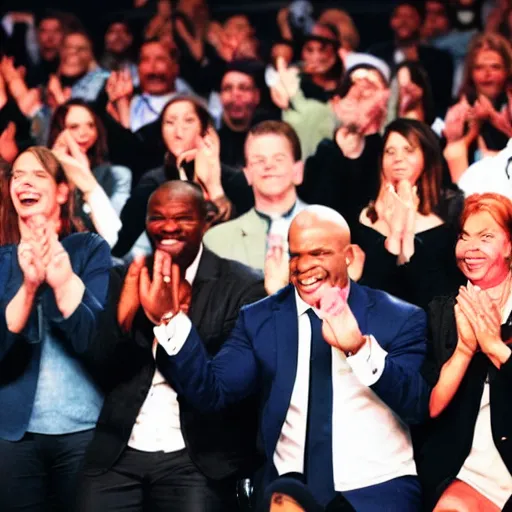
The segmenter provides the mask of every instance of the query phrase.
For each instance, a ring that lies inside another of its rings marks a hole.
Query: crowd
[[[507,0],[392,0],[389,11],[391,38],[362,49],[357,25],[341,4],[321,10],[313,2],[295,0],[275,13],[276,38],[260,31],[246,13],[214,20],[206,0],[135,0],[94,28],[85,26],[73,13],[46,9],[0,11],[0,506],[1,512],[344,512],[492,512],[512,509],[512,360],[512,4]]]

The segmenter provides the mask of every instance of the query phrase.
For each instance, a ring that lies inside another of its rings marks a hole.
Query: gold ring
[[[165,275],[164,277],[163,275],[163,282],[167,283],[167,284],[171,282],[171,280],[170,276]]]

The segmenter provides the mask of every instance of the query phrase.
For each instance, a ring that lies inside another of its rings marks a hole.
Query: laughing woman
[[[0,262],[0,400],[3,409],[0,418],[0,500],[2,511],[45,511],[52,502],[56,506],[50,510],[69,511],[73,509],[76,479],[103,402],[102,393],[87,369],[85,363],[96,326],[96,321],[106,299],[111,260],[108,245],[98,235],[80,232],[80,224],[73,217],[73,199],[63,168],[55,156],[46,148],[32,147],[21,154],[1,177]]]
[[[462,227],[455,251],[458,264],[467,279],[467,285],[459,289],[458,296],[438,297],[430,304],[431,350],[423,373],[433,387],[430,399],[430,424],[417,452],[417,466],[429,510],[436,512],[460,511],[467,512],[510,510],[512,503],[512,410],[510,396],[512,381],[512,352],[509,345],[512,337],[512,281],[511,266],[512,244],[512,202],[504,196],[489,193],[472,195],[466,201],[461,220]]]

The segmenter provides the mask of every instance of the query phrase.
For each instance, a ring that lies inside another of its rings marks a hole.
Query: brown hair
[[[20,235],[17,215],[10,194],[10,183],[12,175],[12,170],[17,159],[11,166],[0,170],[0,192],[1,196],[0,215],[0,245],[13,244],[18,244],[20,241]],[[35,157],[58,184],[64,183],[68,184],[68,180],[60,163],[53,153],[47,148],[40,146],[32,146],[20,154],[28,152]],[[61,226],[59,237],[64,237],[75,231],[84,231],[84,227],[81,221],[72,215],[75,207],[74,200],[74,194],[70,193],[67,202],[61,206],[60,218],[61,222]]]
[[[98,134],[96,142],[91,147],[87,153],[91,169],[106,161],[108,157],[107,138],[106,131],[102,121],[93,109],[87,103],[80,99],[72,99],[61,105],[56,109],[52,117],[49,130],[48,147],[52,148],[60,133],[66,128],[65,121],[68,114],[72,107],[81,107],[87,110],[92,117]]]
[[[476,98],[477,92],[472,77],[474,66],[478,53],[482,50],[491,50],[497,52],[502,57],[508,78],[512,77],[512,48],[509,42],[501,35],[497,33],[484,33],[475,35],[471,41],[465,61],[462,84],[460,90],[460,95],[466,95],[469,99]]]
[[[512,201],[505,196],[495,193],[475,193],[466,198],[460,220],[461,230],[469,217],[480,212],[488,212],[496,222],[508,235],[510,241],[512,242]]]
[[[424,164],[423,170],[416,183],[419,200],[418,212],[424,215],[428,215],[435,211],[441,199],[442,169],[442,159],[440,145],[437,137],[431,129],[424,123],[420,121],[412,119],[399,118],[389,124],[386,128],[383,137],[383,150],[380,161],[380,166],[381,170],[380,177],[381,182],[379,189],[382,184],[382,173],[384,153],[384,149],[387,141],[392,133],[398,133],[408,140],[414,146],[419,146],[423,154]],[[374,223],[378,218],[375,208],[374,202],[371,202],[368,209],[368,218]]]
[[[272,134],[282,136],[287,139],[290,144],[293,155],[294,161],[300,161],[302,157],[301,145],[297,134],[293,128],[287,122],[270,120],[268,121],[264,121],[259,123],[250,129],[247,136],[245,144],[246,146],[250,136],[258,136]]]

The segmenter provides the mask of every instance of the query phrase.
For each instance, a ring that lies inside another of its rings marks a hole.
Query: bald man
[[[240,307],[256,301],[265,296],[261,275],[237,262],[220,258],[202,246],[202,240],[206,227],[207,207],[201,189],[195,184],[185,181],[169,181],[159,187],[149,198],[146,229],[155,253],[146,261],[151,270],[144,269],[145,259],[135,261],[128,269],[117,269],[111,277],[107,312],[98,333],[99,342],[105,351],[117,347],[107,374],[111,382],[94,436],[88,451],[79,500],[79,512],[111,512],[129,510],[135,512],[234,512],[238,510],[236,502],[236,479],[250,475],[256,464],[256,405],[253,397],[219,414],[201,414],[183,397],[177,397],[172,378],[164,378],[155,362],[153,329],[171,304],[166,302],[172,293],[176,273],[183,276],[179,292],[185,307],[210,356],[216,354],[234,326]]]
[[[158,341],[157,361],[164,375],[172,376],[178,393],[200,410],[221,410],[257,391],[261,400],[259,424],[261,439],[266,458],[262,479],[262,488],[284,473],[300,473],[320,505],[346,500],[359,512],[390,511],[412,512],[421,510],[421,500],[408,425],[422,422],[427,417],[428,390],[419,373],[426,350],[426,320],[424,311],[383,293],[349,281],[347,269],[352,263],[353,255],[348,225],[338,213],[326,207],[310,206],[294,218],[289,233],[291,284],[274,295],[241,310],[235,329],[219,353],[210,362],[197,333],[184,313],[180,313],[154,330]]]

